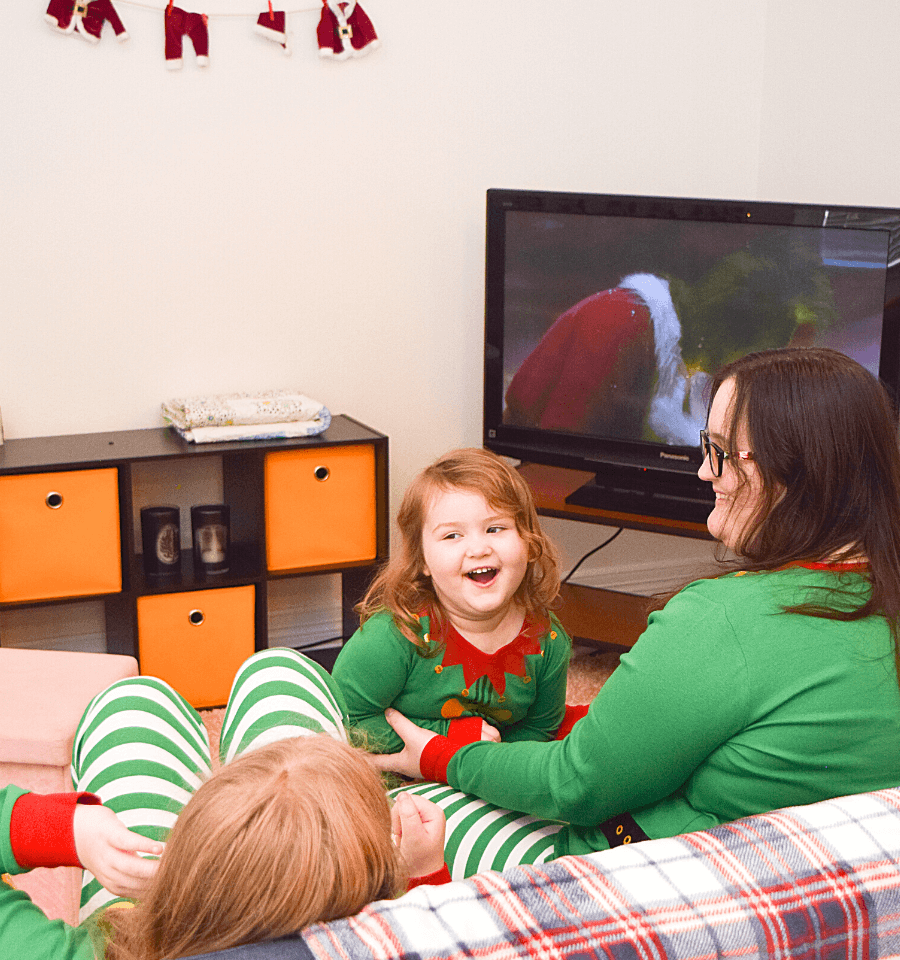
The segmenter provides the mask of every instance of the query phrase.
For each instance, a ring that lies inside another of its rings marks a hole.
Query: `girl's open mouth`
[[[483,568],[477,568],[466,573],[465,576],[479,584],[488,584],[495,578],[498,572],[496,568],[485,567]]]

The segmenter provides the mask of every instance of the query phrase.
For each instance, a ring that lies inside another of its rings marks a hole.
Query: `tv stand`
[[[709,486],[690,474],[662,474],[652,487],[643,476],[640,488],[634,483],[634,471],[611,466],[564,497],[567,504],[602,510],[704,524],[714,505],[714,497]]]
[[[665,534],[712,540],[704,522],[710,507],[700,521],[687,519],[682,512],[677,518],[666,517],[657,512],[646,514],[611,509],[609,500],[605,498],[603,508],[574,502],[573,494],[594,482],[594,473],[523,462],[518,469],[532,490],[539,515]],[[617,591],[569,583],[562,586],[558,613],[571,636],[590,641],[600,646],[623,650],[632,646],[646,625],[647,598]]]

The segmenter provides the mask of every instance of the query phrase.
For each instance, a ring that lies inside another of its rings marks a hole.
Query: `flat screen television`
[[[710,485],[699,480],[699,431],[705,423],[709,378],[721,365],[750,351],[786,345],[827,345],[842,350],[879,375],[895,399],[900,378],[900,209],[491,189],[487,193],[483,444],[496,452],[525,461],[593,471],[595,479],[573,493],[568,501],[604,510],[704,522],[712,504]]]

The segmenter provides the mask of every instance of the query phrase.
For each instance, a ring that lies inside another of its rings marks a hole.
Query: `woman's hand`
[[[111,809],[100,805],[77,804],[75,808],[73,827],[76,852],[81,863],[107,890],[118,896],[136,898],[144,892],[158,867],[158,861],[141,857],[139,853],[160,856],[164,849],[164,844],[144,837],[126,828]]]
[[[397,753],[372,755],[370,759],[379,770],[398,773],[409,777],[418,778],[422,776],[420,764],[423,748],[437,734],[419,727],[393,708],[389,708],[384,712],[388,722],[405,743],[404,749]]]
[[[444,865],[444,841],[446,822],[444,813],[438,805],[416,794],[401,791],[396,797],[391,811],[392,833],[396,844],[406,864],[411,878],[427,876],[441,870]]]

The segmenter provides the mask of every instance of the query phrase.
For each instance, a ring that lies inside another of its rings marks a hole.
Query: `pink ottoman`
[[[0,648],[0,786],[11,784],[42,793],[72,791],[70,771],[72,745],[77,724],[91,698],[116,680],[138,675],[137,660],[127,656],[56,651]],[[11,879],[15,886],[28,892],[34,901],[51,917],[77,924],[82,871],[73,868],[35,869]]]

